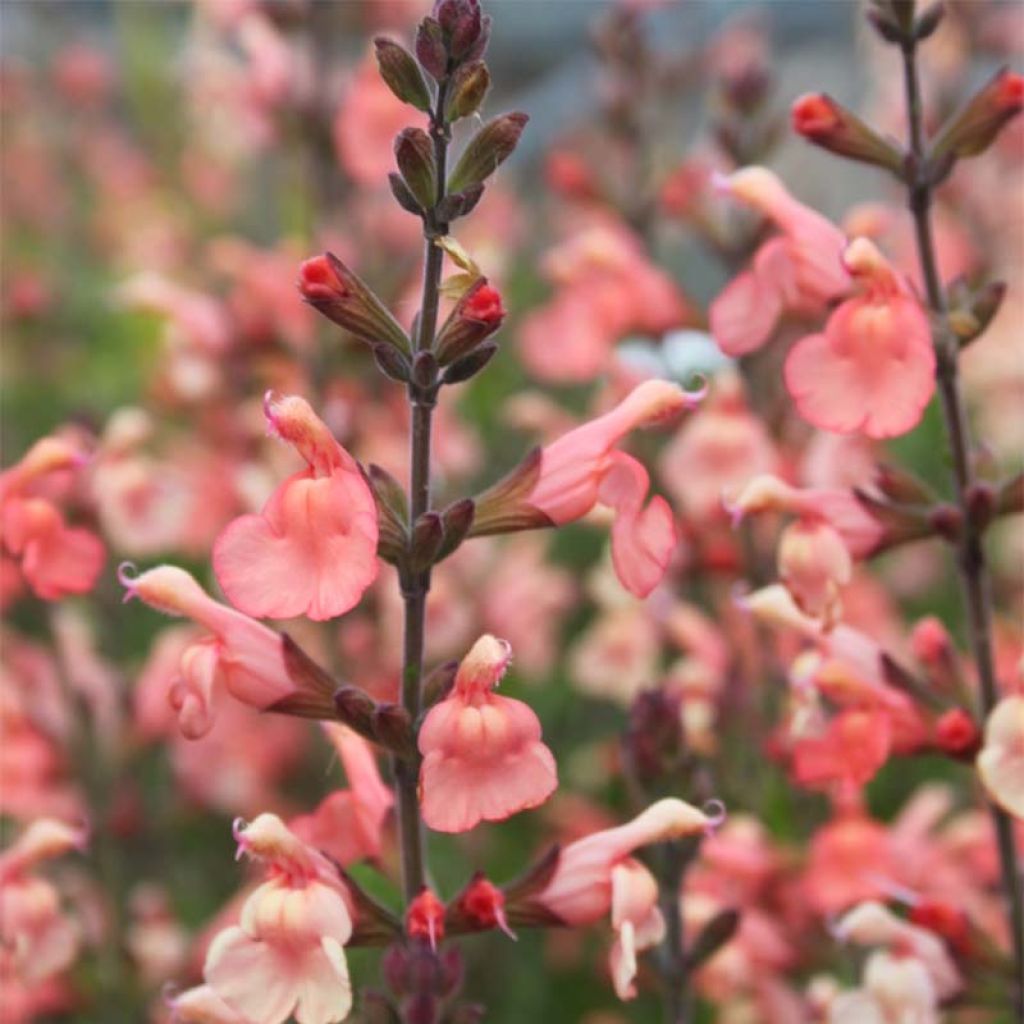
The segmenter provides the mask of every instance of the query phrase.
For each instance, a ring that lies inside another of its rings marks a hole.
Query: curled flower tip
[[[736,530],[740,525],[744,519],[746,510],[738,500],[734,498],[730,498],[727,487],[723,487],[720,493],[720,498],[721,506],[729,518],[731,529]]]
[[[278,436],[277,427],[274,410],[276,405],[280,403],[281,397],[279,393],[273,389],[269,389],[264,393],[263,400],[263,410],[266,421],[266,428],[268,436]]]
[[[124,587],[126,591],[122,599],[122,603],[126,603],[137,596],[134,585],[138,577],[138,571],[137,566],[132,562],[127,560],[120,563],[117,570],[117,577],[120,584]]]
[[[232,823],[232,835],[237,845],[234,859],[238,861],[242,859],[246,849],[245,838],[243,834],[249,823],[243,817],[239,816],[234,819]]]
[[[684,388],[683,392],[685,403],[685,408],[690,409],[696,408],[706,397],[709,391],[710,386],[708,378],[704,373],[698,373],[691,376],[689,381],[690,389]]]
[[[710,174],[709,179],[710,186],[715,193],[722,195],[726,195],[731,194],[732,188],[732,184],[731,175],[725,173],[714,169]]]
[[[749,614],[753,611],[751,600],[752,592],[747,582],[740,580],[732,584],[729,591],[731,603],[739,610]]]
[[[705,802],[702,807],[702,811],[708,819],[705,831],[707,835],[711,835],[724,822],[727,815],[727,811],[724,803],[720,800],[716,798]]]

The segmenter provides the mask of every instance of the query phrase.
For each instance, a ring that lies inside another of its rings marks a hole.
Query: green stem
[[[937,385],[952,458],[955,495],[964,523],[957,561],[968,624],[969,640],[980,686],[980,716],[987,719],[999,698],[992,646],[992,611],[991,582],[982,541],[982,527],[972,513],[970,497],[974,484],[969,427],[959,375],[959,345],[946,324],[947,306],[936,256],[931,220],[932,187],[928,179],[915,41],[903,45],[904,80],[909,123],[911,165],[908,185],[909,205],[914,221],[918,253],[930,308],[934,317],[934,342],[937,365]],[[1014,969],[1014,983],[1011,997],[1016,1021],[1024,1023],[1024,895],[1012,822],[1004,810],[992,803],[991,807],[1010,924]]]

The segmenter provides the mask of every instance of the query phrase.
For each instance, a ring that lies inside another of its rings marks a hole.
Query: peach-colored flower
[[[51,882],[34,874],[31,870],[42,862],[76,849],[83,850],[85,843],[85,831],[54,819],[40,818],[33,822],[0,857],[0,960],[11,962],[4,964],[21,984],[33,987],[61,972],[71,964],[78,952],[81,936],[77,923],[62,910],[60,894]]]
[[[49,482],[60,481],[63,474],[82,465],[86,456],[75,443],[57,436],[43,438],[34,444],[18,463],[0,473],[0,535],[3,547],[12,557],[10,568],[16,562],[21,575],[36,595],[46,600],[56,601],[67,595],[85,593],[95,585],[105,558],[105,550],[101,541],[89,529],[69,527],[46,487]]]
[[[616,936],[609,954],[609,963],[616,993],[621,1000],[629,1000],[636,997],[637,954],[658,944],[665,936],[665,923],[658,907],[658,885],[650,871],[636,860],[629,858],[611,869],[611,920]]]
[[[331,855],[343,867],[362,859],[377,857],[381,853],[383,824],[394,802],[393,794],[381,778],[373,750],[368,743],[349,728],[335,723],[324,723],[324,728],[342,763],[349,785],[348,789],[338,790],[325,797],[313,813],[291,820],[289,827],[294,833],[310,845]]]
[[[639,239],[622,223],[606,216],[582,223],[567,240],[548,253],[544,265],[545,276],[557,287],[552,300],[526,317],[522,325],[520,339],[523,358],[530,372],[549,381],[581,381],[590,380],[607,367],[615,343],[631,332],[659,335],[694,319],[672,278],[650,262]],[[551,337],[559,337],[558,345],[550,344]]]
[[[344,890],[325,858],[293,835],[275,815],[263,814],[248,825],[235,823],[240,850],[268,863],[271,877],[250,894],[242,907],[240,923],[219,933],[209,947],[204,968],[205,982],[224,1003],[252,1024],[282,1024],[293,1016],[301,1024],[332,1024],[347,1018],[353,1000],[344,951],[354,925]]]
[[[866,946],[882,946],[894,953],[913,956],[923,965],[938,997],[943,1000],[957,993],[962,986],[961,976],[943,941],[931,931],[899,918],[879,902],[870,901],[861,904],[848,911],[835,927],[837,938]]]
[[[736,497],[726,504],[735,524],[745,515],[774,511],[795,514],[805,522],[820,522],[828,524],[839,536],[853,558],[862,558],[870,554],[882,539],[884,532],[882,525],[865,507],[851,490],[824,488],[796,488],[773,476],[765,474],[750,479]]]
[[[688,518],[698,523],[723,516],[722,496],[730,496],[754,476],[775,471],[778,464],[778,455],[764,423],[752,413],[745,399],[742,382],[735,373],[717,374],[711,387],[709,399],[692,418],[687,419],[661,455],[660,469],[668,490]]]
[[[174,566],[158,566],[130,580],[122,570],[121,580],[127,589],[127,597],[138,597],[151,606],[168,614],[186,616],[208,629],[212,634],[187,648],[181,658],[179,681],[171,688],[170,699],[178,714],[182,732],[191,739],[204,735],[212,726],[222,689],[248,706],[265,709],[297,691],[286,669],[281,636],[241,613],[211,598],[189,573]]]
[[[823,216],[793,198],[774,173],[762,167],[747,167],[720,181],[722,188],[734,197],[754,207],[782,232],[762,245],[755,255],[752,268],[736,277],[712,303],[710,311],[711,332],[726,355],[739,356],[760,348],[770,337],[781,315],[787,310],[816,311],[848,290],[849,279],[840,259],[845,240],[843,233]]]
[[[571,926],[581,926],[594,923],[609,914],[612,908],[612,871],[615,866],[627,862],[638,848],[667,840],[706,832],[717,823],[713,817],[679,799],[667,798],[656,802],[627,824],[589,835],[570,844],[561,851],[555,873],[543,890],[532,899],[557,919]]]
[[[867,238],[852,242],[844,253],[844,262],[859,287],[859,293],[843,302],[830,317],[823,333],[806,336],[791,349],[785,364],[785,383],[802,416],[817,427],[839,433],[861,432],[875,439],[903,434],[917,424],[934,390],[935,358],[927,315],[896,272]]]
[[[584,517],[597,504],[610,506],[617,514],[612,529],[612,557],[616,573],[626,589],[642,598],[661,581],[678,538],[672,512],[665,499],[656,496],[645,508],[643,504],[649,485],[648,473],[640,462],[615,447],[630,430],[667,419],[697,403],[699,396],[689,395],[676,385],[662,380],[649,380],[637,386],[620,404],[604,415],[569,432],[542,450],[540,475],[527,500],[556,526]]]
[[[461,662],[451,694],[429,710],[419,734],[419,748],[424,757],[420,778],[421,813],[426,824],[437,831],[466,832],[481,821],[498,821],[543,803],[558,785],[554,757],[540,739],[541,726],[534,712],[523,702],[491,693],[504,673],[512,654],[508,643],[487,635],[481,637]]]
[[[305,615],[317,621],[332,618],[350,610],[376,577],[378,527],[375,500],[356,463],[302,398],[296,396],[278,397],[268,393],[265,406],[270,429],[297,449],[309,466],[280,485],[259,515],[244,515],[227,526],[214,545],[213,564],[218,580],[233,605],[250,615],[283,618]]]
[[[852,561],[850,553],[837,531],[825,522],[798,521],[786,527],[779,541],[777,556],[779,576],[790,591],[801,610],[830,624],[837,619],[840,607],[840,591],[850,580],[852,572]]]
[[[2,512],[2,528],[4,544],[10,553],[20,559],[20,571],[36,595],[46,600],[55,601],[66,595],[85,593],[92,589],[102,568],[105,552],[102,542],[89,530],[67,526],[62,513],[50,502],[40,498],[4,501]]]
[[[656,802],[627,824],[586,836],[562,849],[552,878],[539,893],[529,896],[525,905],[509,907],[510,921],[528,920],[536,912],[575,928],[595,923],[610,914],[615,936],[609,961],[616,992],[622,1000],[635,997],[636,954],[662,940],[665,925],[657,905],[658,887],[648,869],[631,855],[642,846],[709,831],[718,821],[681,800],[669,798]]]
[[[171,1024],[247,1024],[247,1019],[235,1011],[223,1001],[209,985],[204,984],[184,991],[168,1000]]]
[[[1024,695],[1007,696],[997,704],[986,721],[983,747],[977,758],[977,768],[982,781],[992,799],[1015,817],[1024,820]]]

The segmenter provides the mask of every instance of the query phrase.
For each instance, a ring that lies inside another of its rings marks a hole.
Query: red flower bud
[[[931,158],[939,168],[948,169],[956,159],[978,155],[990,146],[1007,122],[1024,109],[1024,77],[1003,67],[956,113],[945,123],[933,142],[930,154]]]
[[[981,745],[981,733],[971,716],[961,708],[954,708],[942,714],[935,724],[935,744],[939,749],[953,759],[969,761],[976,755]]]
[[[480,279],[463,295],[452,311],[439,333],[436,344],[436,353],[439,364],[445,366],[473,350],[501,327],[506,314],[500,293],[484,279]]]
[[[969,954],[971,948],[970,933],[970,923],[964,911],[949,903],[938,900],[924,900],[911,908],[909,918],[912,923],[925,928],[940,936],[957,952],[963,955]]]
[[[409,340],[402,328],[371,289],[366,285],[334,255],[328,252],[305,261],[301,266],[297,284],[302,297],[322,314],[363,340],[372,344],[385,343],[406,353],[410,351]]]
[[[458,902],[458,910],[475,926],[482,929],[498,928],[514,939],[515,937],[508,924],[505,913],[505,897],[503,892],[482,875],[478,874],[462,894]]]
[[[409,905],[406,914],[406,931],[410,938],[426,939],[434,950],[444,936],[445,906],[429,888],[424,887]]]
[[[329,261],[326,255],[320,255],[307,260],[300,267],[299,289],[304,299],[314,305],[334,301],[346,297],[349,293],[340,277]]]
[[[825,94],[806,94],[795,101],[791,110],[791,118],[793,130],[818,146],[846,158],[885,168],[898,174],[901,170],[903,158],[897,147],[883,138],[850,111]]]
[[[471,294],[462,311],[467,318],[489,325],[497,326],[504,318],[506,314],[500,293],[490,285],[485,284]]]
[[[953,649],[952,641],[944,625],[935,616],[928,616],[916,623],[911,633],[911,649],[917,661],[924,665],[938,664],[948,658]]]

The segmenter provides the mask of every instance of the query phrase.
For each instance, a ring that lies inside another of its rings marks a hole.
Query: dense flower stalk
[[[926,164],[922,106],[916,57],[917,40],[910,38],[901,45],[910,140],[911,174],[908,183],[908,199],[915,226],[917,249],[929,305],[935,319],[934,337],[938,390],[952,458],[956,502],[965,522],[959,542],[958,567],[968,620],[969,638],[980,686],[981,717],[989,716],[999,700],[992,643],[992,607],[991,584],[984,551],[981,526],[972,511],[972,494],[976,485],[971,460],[970,430],[959,375],[959,346],[947,323],[947,302],[938,266],[930,211],[933,191]],[[1024,1021],[1024,891],[1012,821],[1003,808],[991,805],[1010,920],[1015,976],[1013,998],[1017,1020]]]

